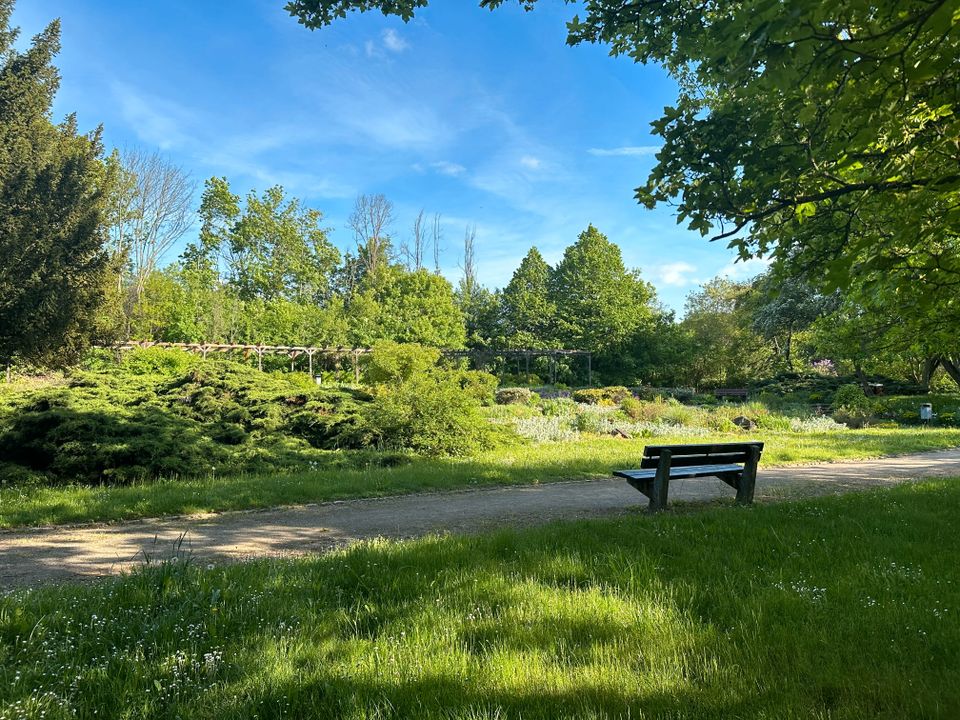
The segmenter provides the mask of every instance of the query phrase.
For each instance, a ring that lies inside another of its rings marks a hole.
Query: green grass
[[[482,486],[539,483],[559,480],[608,476],[614,468],[635,466],[644,445],[678,442],[734,441],[744,436],[719,434],[692,438],[679,434],[674,437],[628,440],[609,438],[580,439],[566,443],[527,444],[491,451],[466,459],[415,459],[398,467],[333,468],[261,475],[217,475],[205,478],[160,481],[120,487],[109,486],[15,487],[0,489],[0,528],[98,521],[110,521],[178,514],[258,508],[360,497],[371,497]],[[802,434],[763,432],[750,433],[750,437],[767,442],[762,465],[876,457],[960,446],[960,430],[909,428]]]
[[[960,716],[960,533],[960,478],[803,502],[563,524],[473,537],[443,537],[400,543],[370,543],[325,556],[207,568],[184,559],[97,584],[48,588],[0,597],[0,718],[476,718],[954,718]]]

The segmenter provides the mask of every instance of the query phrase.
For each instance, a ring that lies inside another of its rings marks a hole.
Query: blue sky
[[[677,225],[669,207],[650,212],[637,205],[632,194],[652,166],[658,143],[648,126],[675,97],[675,85],[660,68],[609,57],[603,46],[566,47],[564,24],[572,9],[550,1],[528,14],[510,4],[493,13],[479,8],[475,0],[437,1],[409,24],[377,14],[356,15],[330,28],[309,32],[283,11],[283,0],[175,0],[165,3],[94,0],[19,0],[13,19],[27,40],[55,16],[63,22],[62,83],[54,113],[77,112],[82,129],[103,123],[108,146],[159,148],[199,181],[216,174],[228,177],[236,193],[278,184],[323,212],[334,242],[344,249],[352,242],[345,222],[358,193],[383,193],[396,204],[395,239],[407,237],[418,209],[442,214],[444,226],[443,272],[455,282],[465,227],[476,225],[476,252],[480,281],[501,288],[532,244],[552,263],[591,221],[623,250],[625,261],[654,283],[664,304],[679,310],[688,291],[717,274],[747,277],[761,268],[760,263],[734,264],[734,253]]]

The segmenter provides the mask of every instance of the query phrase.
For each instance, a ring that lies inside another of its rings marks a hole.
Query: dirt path
[[[155,558],[169,557],[178,548],[205,562],[233,561],[256,556],[280,556],[319,552],[372,537],[406,538],[439,532],[471,532],[498,526],[526,526],[555,520],[605,516],[637,511],[647,500],[621,480],[609,479],[347,501],[272,510],[157,519],[121,524],[0,532],[0,588],[115,574],[143,563],[145,555]],[[832,494],[938,476],[960,476],[960,449],[883,459],[761,469],[757,487],[758,499],[777,499],[798,495]],[[677,481],[671,484],[670,501],[702,501],[731,496],[732,490],[717,479]]]

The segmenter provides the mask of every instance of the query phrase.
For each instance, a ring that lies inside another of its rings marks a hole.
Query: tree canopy
[[[101,223],[104,179],[99,130],[85,136],[79,133],[73,115],[57,126],[50,121],[50,109],[59,84],[59,73],[52,63],[60,48],[60,25],[55,21],[33,39],[31,46],[21,53],[13,47],[18,31],[10,26],[13,0],[0,0],[0,258],[0,362],[8,362],[13,358],[53,364],[67,360],[90,341],[96,314],[105,293],[109,260],[104,248],[105,234]]]

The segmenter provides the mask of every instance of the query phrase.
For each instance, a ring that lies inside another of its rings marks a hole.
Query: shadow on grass
[[[22,699],[46,667],[73,667],[82,675],[91,658],[108,657],[113,715],[137,709],[140,716],[249,717],[431,717],[444,718],[665,717],[688,718],[769,717],[956,717],[960,711],[960,583],[955,562],[960,544],[954,521],[960,506],[960,484],[954,481],[779,506],[717,509],[701,513],[572,523],[473,537],[444,537],[399,544],[373,543],[332,555],[290,562],[262,561],[208,571],[181,561],[99,586],[50,589],[0,600],[0,644],[10,672],[24,672],[24,682],[0,690],[4,702]],[[226,661],[166,702],[144,696],[144,689],[167,683],[178,651],[193,659],[221,651]],[[100,695],[71,695],[73,707],[87,712]],[[92,608],[103,622],[89,633]]]

